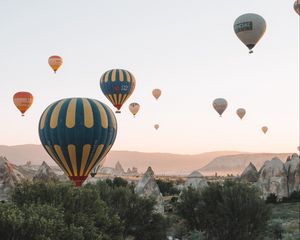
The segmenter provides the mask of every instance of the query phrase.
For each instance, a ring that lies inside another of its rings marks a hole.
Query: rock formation
[[[300,191],[300,159],[298,155],[296,154],[292,154],[292,156],[288,158],[285,164],[284,163],[287,174],[287,187],[288,195],[289,195],[294,191]]]
[[[10,194],[15,185],[20,182],[24,179],[24,177],[20,172],[16,170],[12,164],[4,157],[0,157],[0,201],[4,201],[10,198]]]
[[[114,173],[116,176],[122,176],[125,172],[122,166],[119,161],[118,161],[115,166]]]
[[[259,177],[259,174],[256,168],[252,163],[251,161],[250,164],[246,167],[248,168],[245,168],[241,175],[241,177],[240,177],[242,181],[251,182],[257,182]]]
[[[156,182],[154,177],[154,173],[150,166],[145,173],[141,179],[140,179],[135,188],[135,193],[142,197],[151,198],[155,199],[157,203],[156,206],[156,211],[160,213],[163,213],[164,211],[163,198],[159,188]]]
[[[58,178],[57,176],[47,164],[44,160],[43,162],[39,168],[38,170],[33,177],[33,180],[40,180],[45,181],[58,180]]]
[[[187,178],[186,182],[185,183],[185,187],[191,187],[197,189],[203,189],[203,188],[208,186],[207,182],[202,174],[198,171],[193,171]]]
[[[269,194],[273,193],[276,194],[279,199],[283,198],[288,196],[287,183],[287,175],[285,167],[283,163],[279,158],[275,157],[270,160],[271,161],[266,161],[262,167],[259,172],[260,175],[258,181],[256,185],[262,190],[263,196],[265,199]]]

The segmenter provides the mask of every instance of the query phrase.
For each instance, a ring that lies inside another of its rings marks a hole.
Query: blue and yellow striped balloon
[[[108,71],[107,71],[101,76],[100,81],[100,86],[102,91],[109,101],[119,110],[120,110],[122,106],[125,102],[131,95],[135,88],[136,82],[134,77],[129,71],[121,69],[113,69]],[[117,111],[118,114],[121,111]]]
[[[67,98],[55,102],[46,108],[41,117],[39,123],[39,136],[42,144],[51,157],[77,186],[81,186],[94,166],[103,160],[111,148],[116,138],[117,130],[117,122],[114,114],[108,106],[97,100],[85,98]]]

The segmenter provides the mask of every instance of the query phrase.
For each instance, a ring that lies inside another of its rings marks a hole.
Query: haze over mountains
[[[213,160],[205,166],[198,170],[207,175],[214,174],[212,173],[216,172],[221,175],[228,174],[226,173],[238,174],[242,173],[244,169],[248,166],[250,162],[255,165],[255,167],[259,170],[266,160],[271,160],[274,156],[278,157],[281,161],[285,162],[287,158],[292,153],[252,153],[248,154],[242,153],[244,154],[238,154],[218,157]]]
[[[119,161],[125,169],[133,167],[137,167],[140,173],[146,171],[147,167],[151,166],[154,171],[158,174],[171,174],[186,175],[197,169],[204,172],[227,172],[240,173],[248,165],[250,161],[259,168],[263,163],[264,161],[269,160],[273,157],[276,156],[285,161],[289,153],[246,153],[235,151],[222,151],[210,152],[193,155],[187,155],[164,153],[148,153],[132,151],[111,151],[108,155],[107,160],[104,165],[106,167],[112,167]],[[5,156],[8,160],[17,165],[22,165],[29,161],[34,165],[40,165],[44,161],[51,165],[56,165],[52,159],[48,155],[42,146],[37,144],[28,144],[26,145],[22,145],[10,146],[0,145],[0,156]]]

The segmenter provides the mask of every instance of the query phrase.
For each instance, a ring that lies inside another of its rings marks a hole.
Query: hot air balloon
[[[220,117],[221,117],[223,112],[224,112],[227,107],[227,105],[228,105],[226,100],[222,98],[218,98],[213,101],[213,106],[215,110],[219,113]]]
[[[297,147],[297,148],[300,153],[300,146]]]
[[[159,89],[153,89],[152,94],[156,99],[157,101],[158,99],[161,95],[161,90]]]
[[[131,95],[135,88],[136,82],[134,77],[129,71],[120,69],[114,69],[107,71],[101,76],[100,81],[100,86],[102,91],[107,98],[118,110],[116,113],[120,113],[119,109],[120,110],[122,106],[125,102]]]
[[[90,173],[91,177],[95,177],[99,169],[102,168],[102,167],[104,164],[107,158],[107,154],[106,157],[102,160],[104,161],[101,161],[94,167]]]
[[[300,0],[296,0],[294,3],[294,9],[299,16],[300,14]]]
[[[31,93],[27,92],[18,92],[14,94],[13,99],[15,105],[19,110],[22,114],[23,117],[24,115],[24,113],[29,109],[33,102],[33,95]]]
[[[264,126],[261,128],[264,134],[266,134],[267,130],[268,132],[268,127],[266,126]]]
[[[154,127],[157,131],[159,127],[159,124],[155,124]]]
[[[48,60],[48,63],[50,66],[54,71],[55,74],[56,72],[61,66],[63,62],[63,60],[60,56],[52,55],[54,56],[50,56]]]
[[[236,112],[240,119],[241,119],[245,116],[246,112],[247,111],[243,108],[240,108],[236,110]]]
[[[254,48],[254,47],[264,34],[266,29],[266,23],[264,19],[264,18],[257,14],[252,13],[248,13],[240,16],[235,20],[234,25],[234,30],[238,38],[248,47],[249,51],[249,53],[253,53],[252,49]]]
[[[55,102],[46,108],[41,117],[39,123],[39,134],[40,140],[46,151],[51,157],[65,173],[77,186],[81,186],[92,169],[103,160],[111,148],[115,140],[117,132],[117,122],[114,114],[108,106],[101,102],[93,99],[83,98],[67,98]]]
[[[134,102],[135,103],[132,103],[129,105],[129,109],[130,111],[133,115],[134,117],[136,115],[140,108],[140,105],[138,103]]]

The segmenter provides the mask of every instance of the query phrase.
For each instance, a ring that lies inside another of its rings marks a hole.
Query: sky
[[[117,115],[118,127],[118,135],[112,150],[125,150],[149,152],[164,152],[188,154],[222,150],[233,150],[255,152],[295,152],[299,142],[299,18],[293,8],[293,1],[289,0],[284,1],[252,0],[211,1],[197,0],[155,0],[149,1],[131,0],[113,1],[95,0],[84,1],[76,0],[31,0],[23,1],[11,0],[1,2],[0,15],[1,43],[0,48],[0,93],[0,145],[39,144],[38,121],[45,108],[54,101],[68,97],[87,97],[97,99],[114,108],[101,92],[99,81],[102,73],[113,68],[128,69],[136,77],[136,90],[122,108],[122,113]],[[249,55],[247,49],[236,36],[233,30],[233,23],[239,15],[251,12],[263,16],[267,23],[266,33],[254,49],[254,54]],[[13,103],[12,96],[19,91],[30,91],[34,96],[34,103],[22,118]],[[221,119],[212,107],[212,101],[219,96],[228,100],[228,106]],[[48,64],[48,57],[56,54],[62,56],[64,60],[63,65],[55,75]],[[141,106],[140,111],[134,119],[128,110],[128,105],[132,102],[138,102]],[[238,107],[246,108],[247,114],[241,122],[235,112]],[[163,91],[160,98],[157,102],[151,94],[153,88],[159,88]],[[269,127],[267,134],[263,134],[260,128],[265,125]],[[160,123],[160,128],[156,131],[152,125]]]

